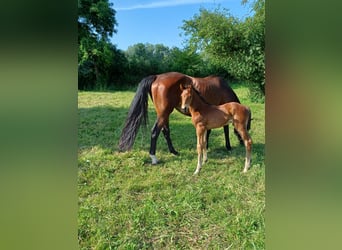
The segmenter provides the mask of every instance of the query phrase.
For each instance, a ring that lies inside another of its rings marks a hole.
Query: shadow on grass
[[[101,107],[83,108],[79,108],[78,111],[79,118],[78,135],[78,144],[79,150],[91,149],[94,147],[98,147],[115,152],[118,152],[118,144],[124,124],[127,118],[128,108],[124,108],[108,106],[99,106]],[[171,138],[177,151],[184,147],[184,139],[189,146],[196,142],[196,138],[194,130],[190,121],[175,119],[170,118],[170,122]],[[150,144],[151,129],[156,119],[156,115],[153,106],[149,108],[149,121],[145,130],[143,126],[140,127],[134,144],[133,149],[144,150],[148,152]],[[160,133],[157,144],[157,152],[168,152],[166,141],[162,133]]]
[[[225,147],[211,147],[208,152],[208,159],[214,160],[218,160],[226,158],[233,157],[241,159],[243,163],[244,162],[245,154],[245,147],[242,145],[237,145],[233,147],[231,151],[227,151]],[[264,164],[264,158],[265,144],[263,143],[254,143],[252,146],[251,169],[254,165],[260,165],[260,166]]]
[[[80,150],[86,149],[90,149],[97,146],[106,149],[113,151],[117,151],[117,144],[120,136],[124,121],[125,121],[128,109],[109,106],[100,106],[102,107],[82,108],[78,109],[79,120],[78,133],[78,146]]]

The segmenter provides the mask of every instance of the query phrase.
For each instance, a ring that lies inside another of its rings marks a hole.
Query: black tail
[[[126,151],[131,149],[133,145],[135,139],[139,128],[142,123],[146,128],[146,124],[148,120],[148,95],[151,91],[151,85],[155,80],[157,76],[156,75],[152,75],[143,79],[139,84],[134,98],[131,103],[124,127],[122,131],[118,146],[120,151]]]
[[[252,113],[250,109],[249,110],[249,118],[247,124],[247,130],[249,131],[251,127]]]

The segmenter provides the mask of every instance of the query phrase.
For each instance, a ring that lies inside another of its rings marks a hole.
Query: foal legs
[[[237,137],[239,141],[240,145],[244,145],[244,141],[237,130],[234,128],[234,132]]]
[[[251,154],[252,140],[250,138],[247,140],[245,140],[246,154],[245,160],[245,164],[243,172],[246,173],[250,166],[251,160]]]
[[[207,148],[206,146],[208,142],[207,141],[207,136],[208,130],[205,130],[203,136],[203,144],[202,142],[203,146],[202,148],[203,156],[203,162],[206,162],[207,160]]]
[[[238,125],[237,123],[236,129],[239,133],[240,134],[245,146],[246,152],[244,170],[243,168],[243,173],[246,173],[250,166],[251,160],[252,141],[252,140],[246,128],[243,124],[239,123]]]
[[[207,134],[206,130],[202,127],[196,127],[197,141],[197,145],[198,161],[196,171],[195,169],[194,175],[196,175],[200,172],[202,165],[203,160],[206,161],[207,159],[206,139],[206,134]]]

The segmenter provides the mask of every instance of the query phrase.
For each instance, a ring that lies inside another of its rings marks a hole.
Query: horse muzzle
[[[184,106],[185,107],[181,107],[181,111],[184,113],[188,113],[189,111],[188,107]]]

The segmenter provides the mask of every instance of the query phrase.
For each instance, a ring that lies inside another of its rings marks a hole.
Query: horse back
[[[221,110],[228,114],[235,120],[244,121],[242,122],[248,121],[248,120],[250,117],[250,108],[246,106],[236,102],[230,102],[216,107]]]
[[[236,94],[233,90],[228,84],[222,77],[214,76],[207,76],[209,77],[201,78],[193,78],[193,84],[197,90],[198,90],[208,103],[215,105],[220,105],[229,102],[236,102],[240,103],[240,102]]]

